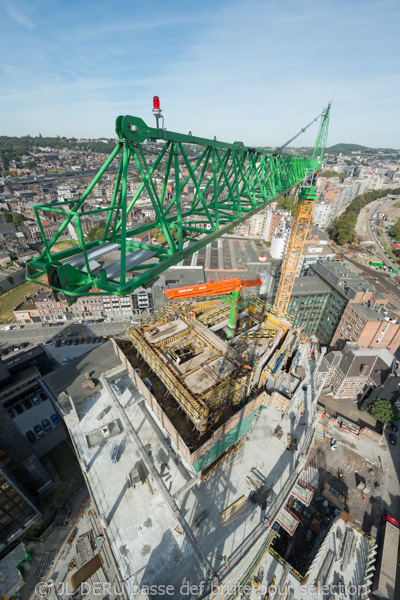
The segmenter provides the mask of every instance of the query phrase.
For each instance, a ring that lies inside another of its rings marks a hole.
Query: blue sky
[[[115,118],[122,113],[140,116],[149,124],[155,123],[151,112],[153,95],[159,95],[167,129],[229,141],[240,140],[250,145],[281,145],[311,120],[333,98],[329,139],[329,145],[340,142],[400,148],[400,2],[389,0],[267,0],[182,2],[178,1],[66,0],[0,0],[2,19],[0,46],[0,135],[63,135],[81,137],[113,137]],[[296,141],[296,145],[312,145],[316,134],[316,127]]]

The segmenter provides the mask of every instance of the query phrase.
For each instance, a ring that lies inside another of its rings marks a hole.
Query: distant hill
[[[336,153],[336,152],[340,153],[338,152],[346,153],[354,151],[361,151],[370,150],[370,148],[365,146],[354,144],[339,143],[328,148],[327,147],[327,151]]]

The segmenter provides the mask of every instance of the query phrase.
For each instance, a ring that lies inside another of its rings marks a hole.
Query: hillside
[[[362,151],[371,150],[368,147],[356,144],[339,143],[327,148],[328,153],[329,152],[340,153],[338,152],[346,153],[356,151]]]

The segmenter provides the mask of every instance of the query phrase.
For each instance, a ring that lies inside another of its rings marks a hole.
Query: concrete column
[[[217,241],[218,247],[218,264],[219,268],[224,268],[223,255],[223,244],[222,239],[218,239]]]

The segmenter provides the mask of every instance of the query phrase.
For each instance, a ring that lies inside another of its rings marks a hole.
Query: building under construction
[[[259,416],[261,410],[272,402],[284,405],[301,381],[301,373],[291,373],[292,357],[299,345],[301,332],[293,328],[288,320],[272,315],[263,301],[251,294],[241,299],[235,335],[232,339],[227,339],[229,306],[220,299],[207,299],[203,301],[186,300],[166,307],[127,331],[127,335],[133,346],[126,340],[114,340],[119,355],[143,392],[151,409],[174,442],[177,450],[197,472],[206,468],[250,430],[255,417]],[[146,390],[136,370],[138,366],[134,350],[157,377],[144,379]],[[279,383],[282,378],[289,381],[289,394],[286,386],[282,396]],[[163,387],[158,397],[153,388],[161,382]],[[268,382],[269,393],[263,391]]]

